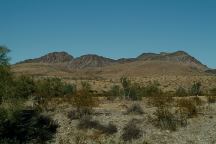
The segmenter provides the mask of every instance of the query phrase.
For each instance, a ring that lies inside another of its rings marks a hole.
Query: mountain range
[[[127,74],[136,76],[143,75],[156,74],[160,75],[161,73],[168,74],[179,75],[202,74],[206,74],[206,72],[212,73],[212,69],[209,68],[194,57],[183,51],[178,51],[170,53],[165,52],[157,53],[143,53],[138,56],[134,58],[127,58],[113,59],[100,56],[93,54],[89,54],[81,56],[76,58],[66,52],[57,52],[49,53],[45,55],[38,58],[25,60],[18,63],[13,66],[14,72],[29,73],[34,73],[35,70],[40,72],[42,68],[44,69],[49,68],[49,70],[45,70],[50,73],[51,69],[56,71],[57,73],[61,72],[66,72],[80,74],[85,75],[89,74],[90,75],[101,75],[99,76],[109,75],[110,76]]]

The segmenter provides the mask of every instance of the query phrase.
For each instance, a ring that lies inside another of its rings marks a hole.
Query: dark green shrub
[[[120,78],[120,81],[124,91],[124,98],[129,97],[130,93],[131,85],[131,81],[126,77],[124,76]]]
[[[63,92],[64,83],[60,80],[62,79],[56,78],[47,78],[45,79],[39,80],[37,83],[37,91],[36,91],[38,96],[46,98],[47,97],[57,97],[65,95],[64,94],[64,90]]]
[[[19,98],[28,98],[28,97],[33,95],[35,93],[36,87],[35,83],[34,83],[33,79],[27,76],[20,76],[15,80],[14,84],[15,82],[15,89],[16,97]]]
[[[12,117],[8,117],[6,113],[1,110],[0,117],[1,117],[0,132],[0,139],[3,140],[7,141],[10,139],[11,142],[18,143],[43,143],[47,141],[52,139],[55,133],[58,126],[52,119],[46,116],[40,115],[37,111],[33,110],[21,110],[14,112]]]
[[[76,85],[72,84],[68,84],[66,82],[63,86],[63,95],[70,96],[75,94],[76,92]]]
[[[13,88],[12,90],[13,83],[13,79],[12,74],[10,70],[9,61],[9,59],[7,55],[10,50],[5,47],[1,46],[0,47],[0,104],[6,99],[7,99],[11,97],[13,97]]]
[[[121,136],[124,141],[132,141],[134,139],[138,139],[142,136],[142,132],[141,130],[132,119],[131,121],[129,121],[123,129],[123,133],[122,136]]]
[[[193,96],[197,96],[202,95],[201,85],[202,87],[201,82],[194,82],[194,83],[191,88],[190,90],[190,94]]]

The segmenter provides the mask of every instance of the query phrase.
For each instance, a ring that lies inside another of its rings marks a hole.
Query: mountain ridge
[[[76,58],[66,52],[57,52],[49,53],[45,55],[38,58],[32,59],[28,59],[20,62],[17,64],[28,63],[47,63],[54,64],[59,63],[57,64],[62,64],[71,69],[82,69],[91,67],[95,68],[96,67],[103,67],[112,65],[117,64],[125,64],[138,61],[162,61],[160,62],[166,61],[175,63],[179,63],[190,66],[195,68],[204,70],[208,70],[209,68],[194,57],[188,54],[187,52],[183,51],[177,51],[175,52],[148,53],[143,53],[140,55],[134,58],[127,58],[113,59],[101,56],[94,54],[88,54],[77,57]]]

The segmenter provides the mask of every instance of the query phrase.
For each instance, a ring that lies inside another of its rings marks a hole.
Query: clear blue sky
[[[12,58],[12,63],[29,58],[34,58],[53,51],[66,51],[76,57],[88,53],[93,53],[112,58],[129,57],[135,57],[144,52],[152,52],[184,50],[212,68],[216,68],[216,0],[0,0],[0,45],[5,45],[12,50],[10,55]]]

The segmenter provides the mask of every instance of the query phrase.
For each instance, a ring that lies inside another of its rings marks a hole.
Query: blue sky
[[[92,53],[116,59],[122,57],[135,57],[144,52],[162,52],[160,51],[172,52],[178,50],[183,50],[197,58],[202,62],[212,68],[216,68],[216,1],[214,0],[0,0],[0,45],[5,45],[13,51],[10,54],[12,59],[12,63],[29,58],[34,58],[53,51],[66,51],[76,57],[85,54]]]

